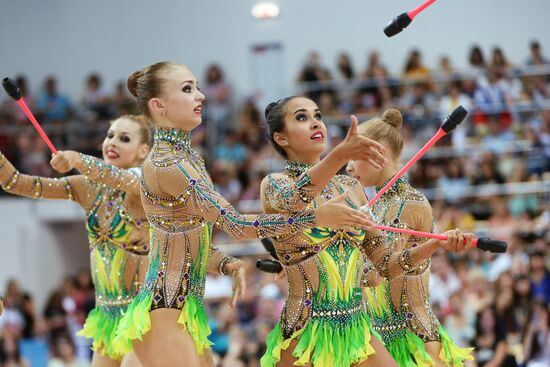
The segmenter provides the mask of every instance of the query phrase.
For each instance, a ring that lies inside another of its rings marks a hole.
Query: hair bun
[[[388,124],[396,128],[396,129],[400,129],[403,123],[403,118],[401,112],[396,109],[391,108],[387,110],[382,114],[381,119]]]
[[[128,78],[127,82],[127,86],[129,91],[133,96],[137,98],[137,94],[138,80],[142,75],[143,74],[141,70],[132,73]]]
[[[270,105],[269,103],[265,109],[264,115],[266,119],[267,119],[270,113],[274,107],[278,105],[278,102],[271,102]]]

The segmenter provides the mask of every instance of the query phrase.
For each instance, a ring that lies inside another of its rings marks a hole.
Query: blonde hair
[[[379,142],[383,141],[387,143],[396,157],[399,157],[402,151],[404,143],[404,140],[400,130],[403,123],[403,118],[400,112],[396,109],[388,109],[379,117],[374,117],[367,121],[360,124],[358,130],[360,134],[368,138]]]
[[[127,119],[139,125],[140,143],[143,144],[147,144],[150,148],[152,145],[152,127],[150,123],[145,116],[141,115],[133,115],[127,114],[121,116],[116,119],[111,121],[110,124],[112,124],[116,121],[120,119]]]
[[[149,100],[160,97],[162,93],[162,88],[166,81],[165,72],[173,68],[180,67],[187,67],[184,65],[165,61],[153,64],[134,72],[128,77],[127,84],[128,89],[132,95],[136,97],[138,106],[140,110],[146,117],[151,118],[151,116],[148,105]]]

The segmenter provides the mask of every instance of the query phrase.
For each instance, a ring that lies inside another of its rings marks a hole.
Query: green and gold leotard
[[[424,343],[438,340],[441,344],[440,359],[448,366],[461,367],[465,359],[473,359],[470,355],[472,348],[460,348],[456,346],[439,323],[430,306],[429,295],[430,259],[416,266],[410,266],[405,275],[391,279],[378,279],[372,270],[365,274],[365,283],[375,286],[366,290],[368,311],[374,328],[381,336],[388,349],[400,366],[433,366],[434,362],[426,351]],[[376,222],[383,225],[428,232],[433,232],[434,224],[431,207],[424,195],[414,188],[404,179],[400,178],[372,207],[372,212]],[[420,244],[426,242],[426,238],[403,235],[391,232],[388,236],[388,245],[392,252],[396,252],[416,247]]]
[[[107,165],[95,158],[82,155],[77,167],[83,174],[56,179],[25,175],[18,172],[4,156],[0,154],[0,183],[3,189],[11,193],[36,199],[66,199],[75,201],[86,210],[86,225],[90,248],[91,273],[96,295],[96,306],[90,313],[80,334],[93,339],[93,349],[117,361],[124,356],[112,346],[118,323],[143,282],[148,264],[148,225],[140,202],[139,191],[139,169],[123,170]]]
[[[293,231],[302,231],[314,225],[315,218],[311,210],[291,216],[271,215],[250,216],[240,214],[222,197],[215,190],[202,159],[190,146],[190,133],[176,129],[157,128],[154,135],[154,147],[143,165],[142,200],[151,228],[151,262],[144,286],[132,304],[119,326],[118,336],[115,343],[123,351],[131,349],[132,341],[145,335],[151,329],[149,311],[162,308],[174,308],[182,311],[177,323],[192,336],[199,356],[210,345],[207,336],[211,333],[202,301],[206,272],[210,266],[218,269],[222,272],[228,260],[219,256],[219,261],[211,261],[216,253],[211,242],[213,225],[218,227],[236,239],[247,239],[285,235]]]
[[[292,354],[300,365],[347,367],[365,360],[375,352],[370,344],[371,334],[368,315],[362,308],[362,276],[368,259],[374,263],[379,272],[390,278],[402,274],[406,271],[401,260],[405,258],[414,263],[421,261],[415,253],[408,250],[393,254],[386,249],[384,237],[376,230],[354,233],[328,228],[313,228],[273,238],[278,258],[284,266],[288,282],[288,295],[280,321],[267,338],[267,351],[261,361],[262,367],[273,367],[280,361],[282,351],[295,344]],[[307,172],[311,165],[289,161],[284,172],[270,175],[262,181],[262,198],[265,211],[269,213],[292,213],[298,210],[315,207],[347,190],[349,195],[346,201],[349,206],[356,208],[366,203],[366,197],[360,184],[351,177],[337,175],[324,187],[317,187],[312,184]]]

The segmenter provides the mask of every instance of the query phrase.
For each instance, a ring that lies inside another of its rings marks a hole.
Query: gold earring
[[[166,110],[162,110],[162,115],[165,116],[166,116]]]

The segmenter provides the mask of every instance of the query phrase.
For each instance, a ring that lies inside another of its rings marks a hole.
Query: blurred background
[[[405,119],[403,130],[406,140],[404,159],[408,159],[433,135],[443,118],[460,103],[470,111],[467,121],[430,151],[409,173],[411,183],[422,190],[432,203],[439,231],[457,228],[508,241],[508,253],[496,256],[473,250],[460,257],[437,252],[432,262],[431,301],[442,323],[460,346],[472,345],[478,338],[495,337],[495,346],[475,353],[489,367],[496,348],[505,345],[509,356],[503,365],[550,366],[549,307],[550,297],[550,80],[549,1],[471,0],[436,2],[399,35],[388,40],[381,30],[393,17],[420,4],[418,0],[275,1],[260,6],[261,1],[171,0],[68,1],[0,0],[0,76],[16,78],[28,103],[58,149],[73,149],[96,156],[110,120],[122,114],[139,112],[125,85],[128,74],[156,61],[169,60],[187,64],[195,74],[206,97],[202,126],[193,133],[193,144],[204,156],[218,191],[243,212],[260,212],[259,183],[265,175],[285,166],[265,138],[263,111],[267,103],[289,95],[305,95],[317,101],[326,122],[332,147],[344,137],[352,112],[363,121],[392,106],[401,110]],[[0,319],[0,366],[70,366],[74,358],[90,363],[89,341],[74,336],[94,303],[82,209],[70,202],[36,201],[10,196],[0,190],[0,289],[6,308]],[[247,297],[234,310],[227,306],[232,284],[227,278],[209,275],[205,300],[210,315],[216,359],[220,366],[258,367],[266,336],[278,319],[286,292],[286,283],[254,270],[255,259],[267,257],[259,242],[233,243],[223,234],[217,233],[214,241],[224,251],[242,257],[249,264]],[[20,110],[2,91],[0,98],[0,149],[22,173],[55,177],[49,165],[49,151]],[[529,335],[534,342],[526,345]]]

